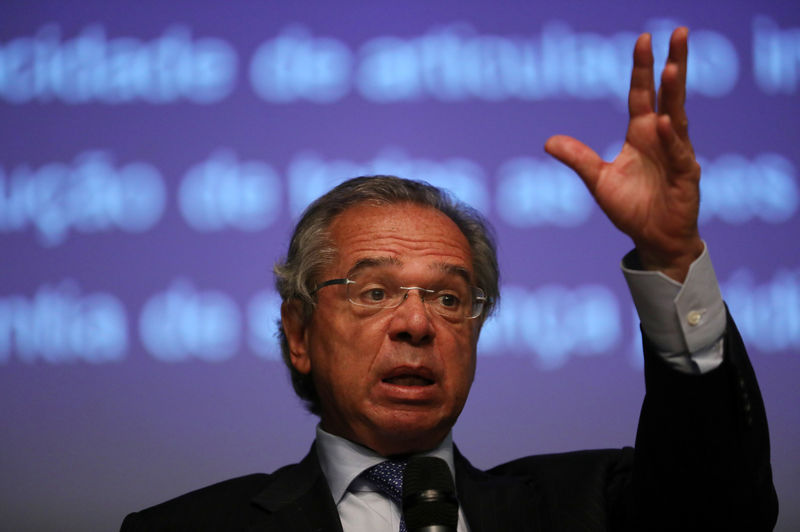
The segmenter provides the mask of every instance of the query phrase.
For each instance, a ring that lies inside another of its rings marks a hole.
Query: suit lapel
[[[314,445],[312,445],[310,452],[299,464],[284,467],[273,474],[274,478],[266,489],[253,498],[252,502],[268,513],[267,522],[262,530],[309,532],[342,532],[340,520],[326,480],[319,465]]]
[[[531,477],[514,477],[488,474],[473,467],[454,445],[454,457],[456,473],[456,489],[471,532],[505,532],[511,530],[523,532],[549,532],[557,529],[545,500],[544,493]],[[252,531],[342,532],[338,512],[319,464],[314,444],[310,451],[300,463],[282,468],[274,473],[268,486],[251,501],[266,512],[265,521]]]
[[[503,532],[509,530],[531,532],[543,532],[555,530],[542,490],[537,488],[533,479],[526,477],[514,477],[490,475],[473,467],[454,446],[456,477],[456,487],[460,504],[463,508],[471,532]]]

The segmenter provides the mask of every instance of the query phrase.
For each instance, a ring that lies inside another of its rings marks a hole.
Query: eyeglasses
[[[338,285],[345,285],[347,298],[350,303],[363,308],[377,310],[399,307],[407,298],[411,290],[417,290],[422,300],[433,311],[451,321],[477,318],[481,313],[487,299],[482,289],[468,284],[459,277],[449,281],[442,287],[436,290],[419,287],[400,286],[399,282],[385,276],[368,274],[362,274],[349,278],[332,279],[318,284],[312,294],[327,286]]]

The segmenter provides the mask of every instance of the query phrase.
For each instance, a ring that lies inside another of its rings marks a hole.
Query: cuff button
[[[702,312],[696,310],[692,310],[687,315],[687,321],[690,326],[696,326],[701,322],[702,318]]]

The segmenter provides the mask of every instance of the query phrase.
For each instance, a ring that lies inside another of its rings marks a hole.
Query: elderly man
[[[475,372],[477,342],[482,324],[499,298],[495,247],[481,216],[429,185],[385,176],[355,178],[338,186],[309,207],[295,229],[286,261],[276,266],[277,284],[283,300],[281,326],[282,349],[297,393],[320,418],[314,445],[304,461],[269,474],[250,475],[205,488],[127,517],[122,530],[282,530],[405,531],[402,509],[382,480],[399,474],[409,457],[423,455],[442,458],[456,481],[458,531],[511,530],[770,530],[775,522],[777,505],[771,479],[765,414],[753,373],[733,323],[727,317],[704,244],[697,231],[700,173],[689,139],[683,108],[688,30],[681,27],[673,34],[659,94],[655,95],[649,37],[643,34],[636,43],[629,101],[630,121],[624,147],[613,163],[606,163],[579,141],[561,135],[547,140],[546,151],[576,170],[612,223],[632,238],[636,249],[624,259],[625,273],[643,324],[647,390],[635,448],[522,458],[484,473],[472,467],[453,445],[450,432],[465,404]]]

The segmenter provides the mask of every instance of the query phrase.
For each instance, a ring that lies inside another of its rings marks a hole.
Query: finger
[[[674,129],[680,138],[686,140],[688,139],[688,120],[685,113],[686,81],[688,46],[688,28],[682,27],[674,31],[671,38],[669,54],[661,78],[661,86],[659,92],[659,113],[669,115]]]
[[[651,36],[647,34],[641,34],[634,45],[633,66],[628,101],[629,113],[632,118],[636,116],[653,112],[655,103],[655,94],[653,72],[653,58],[651,46]]]
[[[669,115],[660,115],[658,119],[657,130],[662,148],[666,154],[668,169],[667,175],[673,178],[679,178],[683,179],[688,178],[699,180],[700,174],[699,166],[695,159],[691,145],[680,137],[676,131]]]
[[[685,88],[679,78],[678,68],[673,64],[667,64],[662,73],[661,86],[659,92],[659,114],[669,116],[673,127],[677,135],[686,142],[689,138],[688,130],[689,128],[688,118],[685,111]]]
[[[593,194],[599,177],[600,171],[605,163],[599,155],[593,150],[581,142],[571,137],[562,135],[557,135],[548,139],[545,145],[545,151],[575,171],[581,178],[591,193]]]

